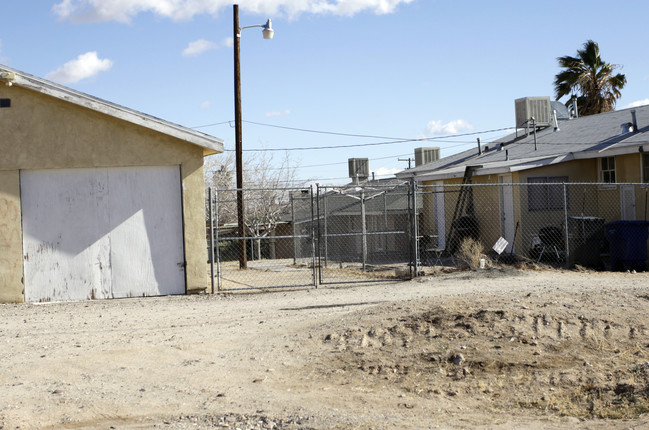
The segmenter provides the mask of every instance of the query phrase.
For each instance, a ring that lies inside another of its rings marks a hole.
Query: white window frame
[[[617,183],[615,156],[611,156],[609,157],[602,157],[598,159],[598,174],[600,183],[609,184]],[[612,172],[612,178],[610,177]],[[611,161],[612,163],[612,169],[611,166]]]
[[[528,185],[528,212],[536,212],[564,210],[565,203],[563,193],[565,188],[557,186],[569,182],[569,176],[543,176],[527,177],[528,184],[543,184],[541,185]],[[566,201],[569,202],[570,198],[566,198]],[[567,193],[570,190],[565,189]]]

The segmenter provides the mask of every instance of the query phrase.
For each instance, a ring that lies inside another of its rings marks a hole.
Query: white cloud
[[[100,59],[95,51],[91,51],[80,55],[75,59],[68,62],[54,71],[47,74],[45,78],[64,84],[75,83],[94,76],[101,72],[109,70],[113,66],[113,61],[106,59]]]
[[[227,39],[226,37],[222,43],[224,47],[232,48],[234,44],[234,38],[232,37],[228,37]]]
[[[397,173],[403,170],[404,169],[393,168],[389,168],[381,167],[377,169],[374,172],[377,178],[382,177],[388,176],[392,176]]]
[[[220,10],[231,7],[232,0],[61,0],[53,6],[52,11],[62,19],[85,22],[92,21],[111,21],[128,22],[139,13],[148,12],[178,21],[188,20],[199,14],[209,14],[216,15]],[[240,9],[253,13],[278,15],[280,14],[295,17],[303,13],[326,14],[348,16],[367,11],[379,14],[388,14],[394,12],[397,6],[410,3],[415,0],[240,0]]]
[[[287,109],[283,111],[274,111],[268,112],[264,115],[267,117],[275,117],[286,116],[290,114],[291,113],[291,109]]]
[[[197,56],[207,51],[217,49],[218,45],[214,42],[208,40],[202,39],[190,42],[187,47],[183,50],[182,55],[188,57]]]
[[[627,108],[632,108],[647,105],[649,105],[649,98],[646,99],[635,101],[624,107]]]
[[[426,126],[426,136],[440,136],[444,135],[457,134],[473,130],[474,129],[473,125],[466,121],[461,119],[459,119],[444,123],[440,120],[436,121],[430,121]]]
[[[209,101],[205,101],[199,105],[199,109],[203,110],[208,109],[213,105],[213,102]]]

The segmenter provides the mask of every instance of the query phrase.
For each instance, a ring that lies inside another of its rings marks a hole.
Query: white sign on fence
[[[497,242],[496,242],[492,248],[499,256],[507,246],[508,245],[508,241],[502,237],[500,237]]]

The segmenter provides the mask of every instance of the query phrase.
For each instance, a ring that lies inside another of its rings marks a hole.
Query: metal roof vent
[[[415,166],[419,166],[425,164],[433,162],[440,159],[440,147],[423,147],[421,148],[415,148]]]
[[[528,128],[532,125],[529,122],[530,118],[534,117],[536,126],[539,127],[546,127],[552,125],[553,117],[551,107],[550,97],[526,97],[517,99],[515,101],[516,128]]]
[[[564,104],[558,101],[551,101],[551,109],[554,113],[556,110],[556,117],[558,121],[570,120],[571,116],[569,108]]]
[[[367,180],[369,176],[369,158],[349,158],[348,161],[349,173],[349,177],[356,183],[362,182]]]
[[[621,133],[619,134],[624,134],[633,132],[634,130],[633,124],[632,122],[629,122],[621,124]]]

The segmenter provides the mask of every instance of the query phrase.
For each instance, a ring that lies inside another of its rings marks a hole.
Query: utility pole
[[[242,149],[242,130],[241,107],[241,87],[240,64],[240,44],[241,30],[239,26],[239,9],[237,3],[233,7],[234,55],[234,94],[235,116],[235,146],[236,168],[237,208],[239,251],[239,263],[240,269],[247,269],[247,257],[245,225],[245,209],[243,191],[243,172]]]
[[[247,269],[247,258],[245,234],[245,211],[243,187],[242,134],[241,92],[240,51],[240,46],[241,30],[248,28],[258,27],[262,28],[262,34],[264,39],[272,39],[274,34],[270,18],[264,25],[254,25],[239,27],[239,8],[237,4],[233,4],[233,11],[234,55],[234,90],[235,124],[235,143],[236,165],[237,207],[238,230],[239,244],[239,265],[241,269]]]
[[[408,169],[412,168],[411,167],[412,158],[403,159],[399,158],[398,161],[407,161],[408,163]]]

